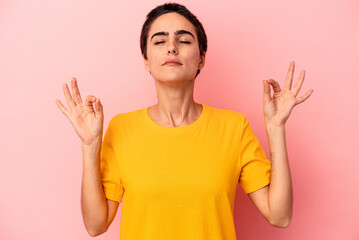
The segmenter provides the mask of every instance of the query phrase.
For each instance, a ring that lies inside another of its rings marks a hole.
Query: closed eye
[[[180,41],[180,43],[190,44],[192,42],[186,41]],[[153,43],[156,45],[163,43],[164,43],[164,41],[160,41],[160,42]]]

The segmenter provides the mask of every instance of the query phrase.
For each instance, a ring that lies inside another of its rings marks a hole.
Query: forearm
[[[292,185],[290,170],[287,153],[286,144],[285,133],[285,129],[284,125],[279,127],[270,125],[266,123],[266,129],[269,145],[270,150],[271,170],[271,181],[269,186],[268,199],[269,210],[270,214],[271,220],[275,225],[282,226],[288,226],[290,222],[292,214],[292,204],[293,202]]]
[[[100,140],[95,143],[91,145],[82,145],[83,155],[83,174],[82,178],[81,201],[82,214],[84,220],[85,226],[90,235],[95,236],[107,230],[107,203],[105,195],[103,190],[101,181],[100,162],[101,140]]]

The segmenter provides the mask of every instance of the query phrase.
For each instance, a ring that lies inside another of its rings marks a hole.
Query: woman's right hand
[[[70,121],[81,140],[84,145],[90,145],[95,142],[98,141],[98,142],[102,140],[103,127],[103,123],[104,117],[102,104],[100,103],[100,99],[94,96],[90,95],[86,97],[85,104],[83,104],[80,93],[78,88],[77,81],[74,76],[71,81],[72,91],[73,96],[72,96],[66,83],[63,84],[63,89],[66,100],[69,107],[70,111],[62,104],[60,100],[56,99],[56,103],[59,108],[63,113]],[[94,103],[95,109],[93,106]]]

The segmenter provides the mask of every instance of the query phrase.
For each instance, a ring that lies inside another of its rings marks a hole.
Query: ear
[[[206,52],[203,52],[201,56],[200,57],[200,62],[198,68],[200,70],[204,67],[205,61]]]
[[[151,69],[149,64],[148,59],[145,59],[144,55],[142,55],[143,57],[145,67],[147,71],[151,73]]]

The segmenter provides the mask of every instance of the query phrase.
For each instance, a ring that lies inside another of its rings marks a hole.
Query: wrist
[[[264,118],[266,129],[267,127],[269,128],[278,129],[285,128],[285,123],[283,122],[278,122],[277,120],[277,122],[271,119],[265,118]]]
[[[265,121],[265,128],[267,135],[267,136],[269,140],[273,140],[279,137],[285,136],[285,125],[283,124],[278,125],[270,122]]]
[[[95,150],[99,148],[100,146],[101,148],[102,143],[102,139],[100,138],[96,138],[96,139],[91,142],[92,143],[86,144],[83,142],[82,143],[82,148],[85,150]]]

